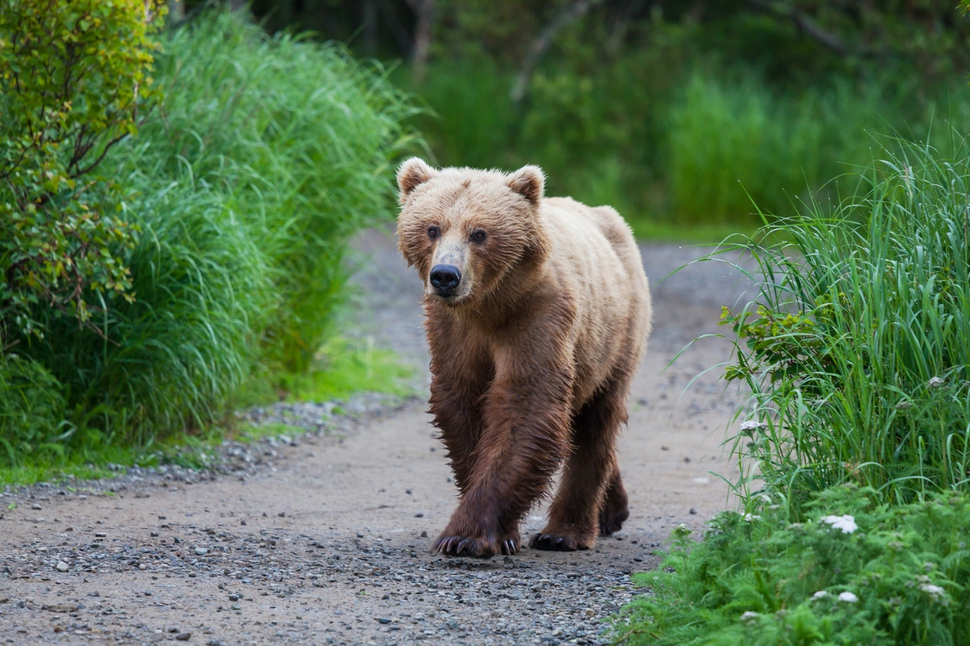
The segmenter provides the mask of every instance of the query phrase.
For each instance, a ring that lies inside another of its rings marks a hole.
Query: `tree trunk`
[[[594,6],[599,4],[604,0],[578,0],[565,8],[550,21],[531,44],[514,82],[510,95],[511,100],[516,104],[521,102],[527,93],[531,78],[538,63],[548,50],[557,34],[562,28],[586,14]]]
[[[414,41],[411,53],[412,75],[415,84],[419,85],[424,81],[432,36],[432,30],[436,9],[435,0],[408,0],[409,5],[416,15],[416,23]]]

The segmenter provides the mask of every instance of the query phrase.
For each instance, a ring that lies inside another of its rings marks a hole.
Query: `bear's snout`
[[[434,265],[429,275],[429,281],[439,296],[446,297],[454,295],[455,291],[459,285],[461,278],[461,273],[457,266],[444,264]]]

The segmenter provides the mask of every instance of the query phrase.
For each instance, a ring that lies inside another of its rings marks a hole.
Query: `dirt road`
[[[633,511],[623,530],[586,553],[552,553],[526,549],[517,556],[482,561],[431,556],[428,548],[456,505],[454,485],[420,397],[390,410],[365,399],[360,420],[320,425],[324,431],[234,451],[253,452],[216,473],[138,469],[115,481],[55,484],[5,492],[0,502],[0,640],[13,644],[79,643],[308,644],[605,644],[604,618],[631,598],[630,573],[655,566],[653,553],[679,522],[695,528],[729,505],[726,485],[708,472],[732,473],[718,445],[737,398],[716,381],[718,369],[683,390],[699,372],[728,358],[729,346],[718,339],[696,344],[665,372],[667,364],[694,336],[715,331],[721,304],[733,304],[743,287],[737,276],[718,263],[697,264],[661,283],[661,278],[703,251],[673,246],[647,245],[641,248],[652,286],[655,314],[654,335],[635,383],[629,425],[622,438],[620,460]],[[398,352],[421,368],[420,377],[427,384],[427,358],[421,330],[419,282],[398,257],[391,237],[370,231],[354,242],[362,254],[354,280],[354,331]],[[543,526],[542,509],[537,509],[522,528],[524,539]],[[317,406],[305,415],[336,416],[331,406]]]

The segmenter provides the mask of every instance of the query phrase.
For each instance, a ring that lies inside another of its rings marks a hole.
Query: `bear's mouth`
[[[439,290],[432,287],[426,292],[441,304],[449,306],[454,306],[468,299],[467,298],[468,294],[462,292]]]

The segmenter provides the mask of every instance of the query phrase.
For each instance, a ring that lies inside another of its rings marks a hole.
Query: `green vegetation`
[[[237,405],[245,406],[263,404],[278,400],[293,401],[323,401],[346,398],[357,392],[372,392],[403,396],[412,394],[415,389],[408,385],[414,375],[414,369],[403,364],[394,351],[374,347],[372,342],[335,336],[327,340],[306,372],[297,374],[284,372],[259,376],[249,382],[236,399]]]
[[[732,445],[743,475],[736,486],[747,514],[720,514],[699,545],[677,531],[663,567],[670,569],[641,577],[652,593],[631,605],[617,627],[619,641],[644,644],[964,644],[968,643],[970,540],[970,302],[970,152],[962,139],[954,138],[947,154],[931,147],[894,140],[895,154],[873,164],[857,179],[861,186],[833,208],[808,202],[800,216],[776,220],[752,238],[724,244],[721,251],[747,250],[758,264],[759,296],[737,313],[724,309],[723,321],[736,335],[734,359],[727,365],[726,380],[740,382],[752,396]],[[853,517],[851,536],[828,525],[845,515]]]
[[[739,246],[751,250],[765,278],[757,301],[735,315],[726,311],[724,319],[738,336],[735,364],[728,368],[727,378],[741,380],[752,390],[755,408],[744,434],[736,438],[736,452],[758,464],[758,477],[769,491],[792,491],[792,497],[852,480],[874,488],[888,500],[905,502],[931,491],[970,488],[970,279],[970,238],[967,215],[970,186],[970,151],[959,145],[952,157],[929,148],[904,143],[897,154],[873,166],[865,177],[868,188],[863,199],[848,199],[830,213],[815,203],[800,217],[781,221],[765,231],[784,235],[785,242],[765,247],[748,242]]]
[[[929,495],[924,501],[895,506],[887,504],[872,490],[842,485],[814,495],[806,504],[806,518],[794,523],[785,505],[769,505],[753,516],[727,511],[712,521],[702,543],[692,542],[686,529],[675,530],[672,547],[659,570],[634,576],[652,592],[627,607],[615,627],[617,643],[683,646],[750,644],[756,646],[847,644],[882,644],[956,646],[970,642],[970,590],[965,583],[970,579],[970,496],[953,492]]]
[[[418,91],[435,113],[419,121],[440,164],[511,168],[536,162],[549,174],[549,194],[568,194],[588,203],[614,205],[643,238],[672,228],[682,237],[697,239],[696,229],[707,227],[706,241],[714,242],[727,227],[754,228],[761,220],[754,203],[765,213],[789,213],[797,202],[829,189],[828,179],[855,170],[884,154],[870,133],[898,130],[915,139],[937,139],[929,126],[934,119],[962,124],[967,121],[970,96],[942,92],[908,104],[901,101],[916,80],[901,71],[885,77],[858,80],[837,76],[819,85],[799,88],[773,86],[761,73],[745,67],[695,61],[689,70],[672,60],[677,52],[653,52],[654,61],[644,60],[645,54],[632,52],[601,70],[566,69],[536,73],[528,106],[518,110],[507,95],[513,76],[490,64],[446,61],[431,65],[426,83]],[[651,76],[658,66],[673,70],[659,79]]]
[[[149,36],[154,25],[143,17],[154,6],[128,0],[58,2],[6,0],[0,4],[0,274],[0,349],[6,349],[19,335],[42,339],[46,331],[37,320],[37,308],[91,326],[91,298],[117,294],[131,299],[129,270],[116,260],[113,249],[133,246],[135,228],[115,213],[125,197],[115,182],[94,172],[109,149],[136,130],[136,118],[157,98],[149,75],[155,45]]]
[[[382,69],[357,64],[340,46],[315,44],[293,36],[269,37],[237,15],[216,11],[160,36],[153,69],[158,104],[133,137],[134,121],[120,121],[127,136],[113,143],[97,170],[111,183],[114,207],[86,205],[93,225],[117,227],[122,233],[113,237],[96,229],[70,233],[86,252],[125,279],[113,283],[94,272],[72,293],[88,316],[64,316],[65,306],[49,294],[25,302],[14,297],[21,284],[35,284],[18,273],[16,256],[0,256],[15,269],[6,269],[0,324],[0,467],[25,475],[82,469],[89,461],[131,463],[178,438],[200,435],[227,418],[243,384],[262,374],[274,388],[311,368],[320,345],[331,335],[342,282],[341,262],[347,238],[356,230],[393,214],[392,165],[411,138],[401,124],[414,110],[385,79]],[[25,244],[10,228],[0,228],[0,244],[16,250],[39,248],[52,255],[54,266],[76,267],[74,248],[40,228],[32,233],[37,244]],[[366,365],[386,382],[392,378],[391,360],[383,356]],[[47,200],[69,209],[84,201],[72,193]],[[316,388],[321,393],[347,392],[345,373],[343,390],[330,384]],[[356,359],[357,352],[335,362],[339,370]],[[16,217],[31,210],[7,203]],[[114,126],[94,124],[109,138]],[[144,16],[141,2],[126,9]]]
[[[730,225],[747,231],[761,224],[760,213],[786,214],[802,200],[843,197],[854,187],[832,186],[829,179],[858,170],[886,153],[872,135],[895,131],[909,139],[945,147],[947,127],[965,130],[970,121],[970,96],[958,70],[966,49],[956,45],[966,27],[954,8],[933,2],[921,4],[921,11],[936,14],[947,37],[930,45],[922,29],[904,23],[902,7],[871,6],[859,17],[845,6],[811,2],[731,3],[677,3],[655,0],[642,3],[592,3],[582,20],[565,21],[549,42],[538,36],[579,3],[553,2],[526,6],[510,2],[443,3],[440,19],[449,25],[438,34],[426,70],[416,82],[404,67],[394,78],[426,101],[431,110],[418,121],[439,164],[511,168],[534,162],[547,171],[549,194],[569,194],[587,203],[615,205],[640,236],[717,241]],[[795,13],[850,43],[870,42],[886,56],[879,59],[828,51],[785,22]],[[522,98],[514,95],[535,46],[546,52],[527,77]],[[937,133],[930,127],[933,122],[948,124]]]

